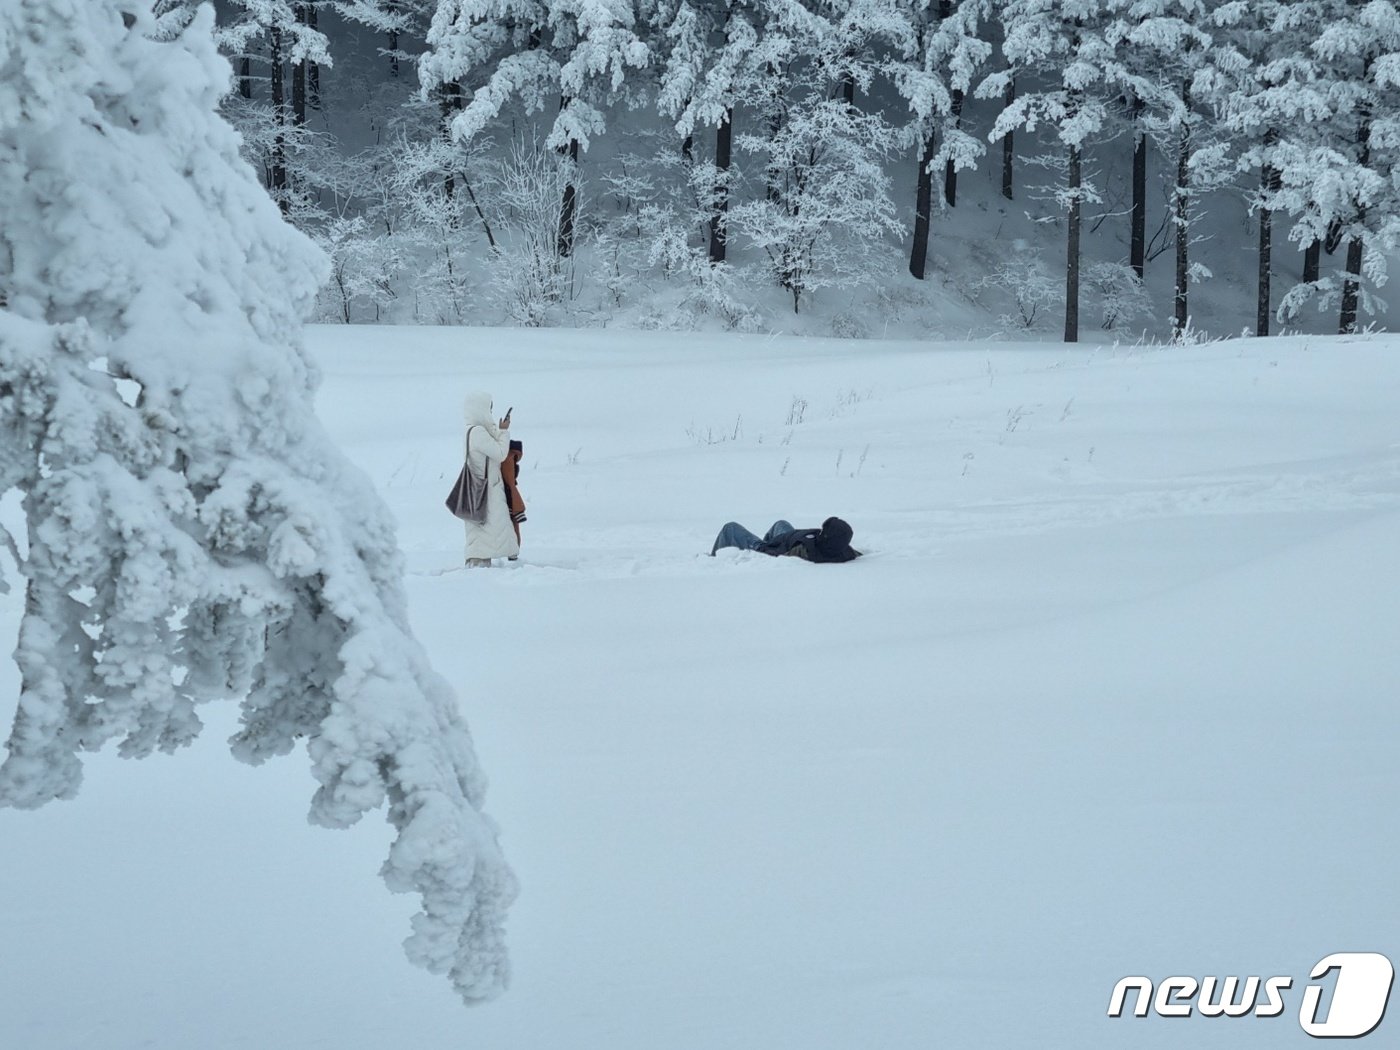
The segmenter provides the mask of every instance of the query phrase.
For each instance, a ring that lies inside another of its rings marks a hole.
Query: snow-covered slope
[[[1395,745],[1400,736],[1400,340],[1300,338],[1165,349],[752,339],[554,331],[334,328],[311,333],[327,377],[318,404],[332,434],[367,471],[399,517],[416,632],[460,689],[522,893],[509,922],[516,983],[501,1001],[466,1012],[445,984],[407,966],[396,945],[412,901],[387,898],[374,874],[387,832],[375,822],[338,834],[305,826],[306,764],[295,758],[250,771],[226,755],[227,712],[191,752],[132,765],[99,755],[80,798],[33,813],[1,811],[0,1046],[29,1048],[458,1047],[644,1050],[1069,1047],[1304,1047],[1297,1011],[1310,966],[1330,951],[1380,951],[1400,960],[1400,921],[1390,884],[1400,854]],[[522,562],[485,571],[461,569],[461,530],[441,506],[457,466],[461,394],[479,386],[513,411],[529,508]],[[1292,975],[1282,1018],[1178,1021],[1106,1017],[1113,983],[1127,975]],[[849,519],[866,558],[838,567],[707,550],[722,522],[816,524],[830,513]],[[0,667],[0,721],[8,721],[16,673]],[[12,635],[20,599],[0,598],[4,629]]]

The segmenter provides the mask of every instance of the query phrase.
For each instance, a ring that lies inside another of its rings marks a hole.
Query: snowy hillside
[[[523,889],[508,921],[515,982],[501,1000],[466,1011],[445,982],[406,966],[398,945],[415,902],[386,895],[375,876],[390,834],[378,819],[336,834],[305,825],[309,777],[300,755],[252,771],[226,754],[233,712],[210,709],[211,732],[179,756],[126,764],[108,752],[89,758],[83,794],[35,813],[0,809],[0,1047],[33,1050],[168,1048],[690,1050],[1273,1048],[1312,1045],[1296,1018],[1309,967],[1331,951],[1400,952],[1400,921],[1391,884],[1400,855],[1400,705],[1400,337],[1246,340],[1174,349],[425,328],[320,327],[309,338],[326,375],[317,406],[332,435],[397,514],[415,632],[457,687],[491,786],[488,804]],[[520,563],[462,570],[461,530],[441,506],[461,453],[460,401],[471,388],[488,389],[526,447],[520,484],[530,507]],[[1107,1018],[1113,984],[1128,975],[1291,975],[1286,1012],[1274,1020]],[[849,520],[864,559],[833,567],[708,549],[721,523],[814,525],[831,513]],[[0,723],[9,723],[18,675],[0,664]],[[0,629],[12,640],[23,596],[0,597]]]

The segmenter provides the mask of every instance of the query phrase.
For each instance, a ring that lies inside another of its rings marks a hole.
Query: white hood
[[[482,392],[474,392],[467,395],[464,402],[464,412],[465,420],[468,425],[475,425],[492,426],[495,422],[492,413],[492,398],[490,394]]]

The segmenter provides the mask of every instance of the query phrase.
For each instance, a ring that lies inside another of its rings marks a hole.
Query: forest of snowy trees
[[[1064,271],[1019,265],[997,273],[1023,308],[1063,309],[1065,339],[1078,338],[1082,308],[1104,319],[1164,316],[1178,334],[1190,324],[1192,286],[1212,275],[1192,250],[1223,205],[1250,212],[1258,253],[1234,252],[1231,265],[1258,287],[1255,316],[1231,320],[1264,335],[1309,308],[1335,311],[1337,329],[1351,331],[1373,312],[1400,221],[1393,161],[1400,139],[1400,16],[1391,0],[639,0],[219,0],[219,40],[236,73],[225,107],[283,212],[327,251],[334,269],[320,300],[324,320],[473,322],[487,303],[511,324],[558,323],[559,308],[590,282],[618,306],[642,277],[672,285],[678,313],[707,314],[732,328],[755,325],[748,289],[769,285],[801,312],[820,289],[925,277],[958,213],[960,174],[994,168],[1001,195],[1056,229]],[[1171,267],[1171,302],[1144,302],[1144,268]],[[190,0],[162,0],[161,31],[171,32],[190,15]],[[1127,244],[1088,261],[1087,244],[1109,228]],[[1130,191],[1106,198],[1104,171],[1130,171]],[[1298,261],[1279,282],[1283,250]]]

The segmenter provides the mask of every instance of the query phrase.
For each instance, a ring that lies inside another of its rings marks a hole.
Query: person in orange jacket
[[[520,542],[520,524],[526,520],[526,506],[518,487],[518,478],[523,451],[523,442],[516,440],[509,440],[509,453],[501,463],[502,480],[506,493],[507,503],[518,549]],[[518,557],[518,552],[509,559],[515,561]]]

